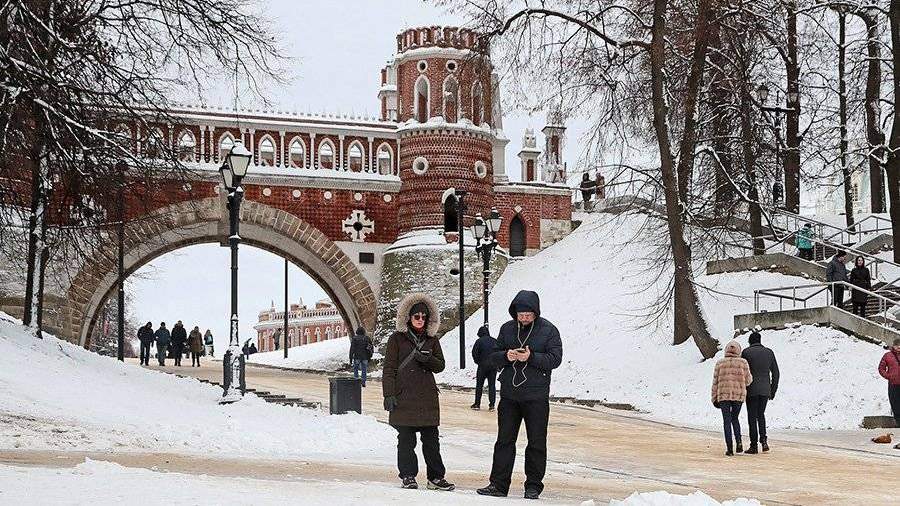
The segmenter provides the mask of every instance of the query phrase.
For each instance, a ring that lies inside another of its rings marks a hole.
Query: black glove
[[[395,396],[388,396],[384,398],[383,405],[385,410],[389,412],[393,411],[397,407],[398,403]]]
[[[715,408],[720,409],[720,403],[718,401],[714,401],[713,404]]]
[[[431,356],[430,352],[424,352],[416,350],[414,357],[417,362],[422,363],[427,363]]]
[[[773,393],[769,396],[769,400],[774,400],[775,398],[775,394]]]

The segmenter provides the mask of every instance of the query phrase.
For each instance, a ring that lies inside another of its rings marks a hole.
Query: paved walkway
[[[774,450],[766,455],[723,457],[724,443],[717,433],[668,425],[591,408],[553,404],[549,432],[550,459],[544,495],[553,500],[593,498],[600,501],[627,496],[634,491],[668,490],[674,493],[689,493],[697,488],[720,500],[743,496],[756,498],[766,504],[896,504],[896,496],[886,485],[900,475],[900,451],[890,455],[770,438]],[[30,452],[0,451],[0,462],[39,465],[68,465],[66,458],[75,462],[84,456],[139,466],[193,473],[268,477],[284,476],[286,468],[294,477],[329,478],[340,475],[355,480],[395,482],[395,470],[387,466],[363,466],[258,460],[253,462],[162,454],[93,455],[64,452]],[[488,456],[496,433],[495,413],[470,411],[471,394],[450,390],[441,390],[443,444],[451,455],[466,451],[483,456],[477,469],[456,469],[448,457],[448,477],[467,489],[483,486],[490,467]],[[247,366],[247,386],[328,404],[328,379],[323,375]],[[363,395],[363,412],[385,421],[379,382],[371,380]],[[221,362],[206,363],[200,368],[164,368],[169,371],[206,379],[221,380]],[[512,493],[519,494],[522,480],[521,444]],[[524,428],[519,442],[524,442]]]

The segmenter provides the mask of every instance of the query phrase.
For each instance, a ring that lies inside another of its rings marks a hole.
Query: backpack
[[[366,349],[367,359],[371,359],[374,353],[374,345],[372,341],[368,339],[367,338]]]

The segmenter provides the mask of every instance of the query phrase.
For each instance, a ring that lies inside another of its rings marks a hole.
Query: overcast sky
[[[378,114],[377,91],[380,85],[380,71],[395,50],[397,33],[409,27],[458,24],[462,21],[430,3],[414,0],[301,1],[293,0],[261,1],[265,13],[271,20],[291,61],[287,87],[267,89],[268,99],[279,109],[314,112]],[[228,249],[213,244],[185,248],[162,256],[141,269],[130,280],[134,303],[132,311],[138,321],[166,322],[169,327],[179,318],[190,328],[197,324],[204,330],[209,327],[216,337],[218,351],[226,346],[230,297]],[[273,254],[243,245],[240,254],[240,312],[242,341],[255,336],[252,330],[258,311],[269,307],[272,300],[280,308],[283,303],[283,260]],[[507,170],[512,179],[518,179],[518,154],[524,129],[529,126],[539,131],[544,121],[543,115],[532,118],[516,115],[511,106],[505,106],[504,128],[511,141],[507,149]],[[291,302],[303,298],[308,305],[325,296],[324,291],[298,268],[291,265],[289,277]],[[186,100],[218,106],[231,106],[234,99],[227,86],[212,86],[208,95]],[[577,142],[568,142],[566,154],[571,163],[577,153]],[[241,107],[256,107],[258,103],[247,97],[239,97]],[[569,131],[575,138],[580,134],[576,127]]]

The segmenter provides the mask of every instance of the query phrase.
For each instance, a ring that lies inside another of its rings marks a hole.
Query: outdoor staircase
[[[244,393],[252,393],[269,403],[299,407],[309,409],[322,409],[322,405],[320,402],[306,401],[301,398],[290,398],[281,394],[276,394],[266,391],[259,390],[252,388],[246,388]],[[174,375],[183,378],[191,378],[207,384],[218,386],[224,388],[222,384],[216,381],[179,374]]]

